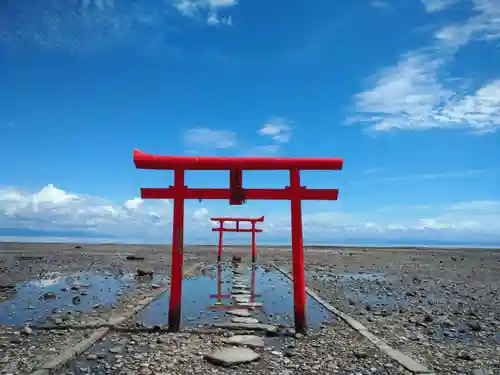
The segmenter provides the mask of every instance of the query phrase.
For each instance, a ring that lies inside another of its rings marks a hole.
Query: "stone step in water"
[[[242,302],[237,304],[241,307],[252,308],[262,307],[263,304],[260,302]]]
[[[211,325],[216,328],[221,328],[233,330],[240,330],[259,331],[274,332],[278,332],[278,328],[273,325],[261,323],[243,323],[221,322],[216,322]]]
[[[226,312],[226,314],[234,316],[243,317],[249,317],[251,316],[251,312],[247,309],[233,309],[235,310],[230,310]]]
[[[234,323],[252,324],[259,323],[259,320],[254,318],[248,317],[238,317],[234,316],[236,317],[231,318],[231,322]]]
[[[226,343],[230,345],[239,345],[251,347],[256,348],[260,348],[264,347],[265,343],[263,338],[258,336],[252,335],[236,335],[231,337],[226,340]]]

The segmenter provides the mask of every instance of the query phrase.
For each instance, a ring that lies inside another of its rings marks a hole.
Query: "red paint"
[[[220,222],[219,235],[218,253],[218,262],[222,261],[221,260],[222,253],[223,235],[223,223],[222,221]],[[214,229],[215,228],[211,229],[214,230]]]
[[[219,232],[218,262],[222,261],[221,260],[222,254],[222,245],[223,237],[222,233],[227,232],[252,233],[252,262],[256,262],[256,240],[255,233],[259,233],[262,232],[262,229],[256,228],[256,223],[265,221],[263,216],[259,218],[247,218],[225,217],[219,217],[211,218],[211,220],[219,222],[219,227],[212,228],[212,231]],[[224,227],[224,222],[236,222],[236,228],[228,228]],[[253,228],[240,228],[240,222],[250,222]]]
[[[298,192],[293,193],[289,187],[282,189],[245,189],[245,200],[290,200],[294,197],[298,197],[302,200],[337,200],[338,196],[338,189],[308,189],[302,186]],[[231,190],[222,188],[206,189],[208,188],[186,188],[183,193],[185,199],[225,199],[229,200],[231,197]],[[141,188],[141,197],[144,199],[175,199],[176,193],[172,187],[167,188]]]
[[[181,316],[182,285],[183,275],[183,236],[184,214],[184,200],[182,196],[182,190],[184,187],[184,170],[176,170],[174,173],[174,188],[178,193],[178,197],[174,201],[173,232],[171,270],[171,287],[169,309],[169,329],[173,332],[178,332],[180,328]]]
[[[181,297],[182,293],[183,233],[184,199],[227,199],[231,205],[240,205],[249,200],[290,200],[291,204],[293,281],[294,285],[294,307],[296,331],[304,333],[306,329],[306,304],[302,226],[301,200],[338,200],[338,189],[308,189],[300,185],[300,170],[341,170],[343,166],[343,158],[284,158],[262,157],[206,157],[184,156],[167,156],[151,155],[134,149],[134,164],[139,169],[175,170],[174,186],[166,188],[141,188],[142,199],[174,199],[174,210],[172,252],[172,277],[169,318],[169,326],[172,331],[178,331],[180,327]],[[290,170],[290,186],[282,189],[243,189],[243,170]],[[184,170],[226,170],[230,172],[230,188],[189,188],[184,185]],[[219,254],[222,250],[222,228],[215,228],[220,234]],[[233,231],[244,231],[238,227]],[[257,230],[251,231],[254,236]]]
[[[225,157],[205,156],[201,157],[191,156],[171,156],[155,155],[144,153],[134,148],[134,161],[136,168],[141,169],[172,170],[180,169],[189,170],[288,170],[295,168],[302,170],[341,170],[343,165],[343,158],[288,158],[266,157]]]
[[[302,221],[301,202],[300,198],[296,197],[291,200],[291,221],[292,243],[292,267],[294,294],[294,307],[295,327],[297,332],[305,332],[306,328],[306,293],[305,286],[304,261],[302,231]],[[300,171],[293,168],[290,172],[290,177],[291,187],[294,192],[300,190]]]

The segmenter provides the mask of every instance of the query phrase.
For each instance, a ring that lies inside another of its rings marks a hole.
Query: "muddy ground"
[[[500,252],[491,250],[385,249],[343,248],[305,248],[306,283],[328,302],[365,324],[373,333],[439,374],[500,374]],[[160,291],[169,284],[171,250],[166,246],[38,244],[0,243],[0,374],[27,374],[38,368],[50,358],[92,334],[95,329],[77,329],[76,325],[103,324],[111,317],[131,312],[140,300]],[[202,332],[193,330],[202,327],[208,315],[196,303],[198,296],[193,298],[191,311],[188,302],[183,302],[185,310],[194,316],[184,316],[185,333],[181,334],[143,332],[150,325],[161,326],[167,317],[156,322],[161,310],[166,317],[168,298],[162,298],[152,304],[150,308],[126,320],[123,331],[114,331],[58,372],[62,374],[154,374],[235,373],[232,368],[217,367],[207,362],[203,357],[235,333],[224,330]],[[259,361],[238,367],[237,373],[316,374],[406,374],[410,373],[339,319],[331,316],[309,301],[311,333],[306,337],[266,338],[265,348],[254,349],[261,357]],[[262,270],[257,289],[268,296],[267,303],[280,313],[265,317],[267,323],[293,324],[291,286],[272,273],[264,275]],[[186,246],[184,268],[199,270],[191,278],[208,271],[202,267],[215,264],[216,248],[208,246]],[[265,266],[275,264],[291,270],[290,248],[258,248],[258,263]],[[226,260],[237,254],[249,262],[249,247],[227,247],[224,253]],[[200,283],[185,281],[188,295],[203,288]],[[52,330],[35,330],[36,325],[59,326]],[[119,352],[108,351],[119,346]]]

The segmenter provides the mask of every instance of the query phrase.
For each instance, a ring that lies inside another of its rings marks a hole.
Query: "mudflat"
[[[500,374],[500,251],[476,249],[305,247],[305,270],[307,285],[329,303],[361,322],[374,334],[438,374]],[[49,357],[59,354],[92,334],[96,326],[109,321],[110,317],[132,311],[137,303],[169,286],[171,246],[7,243],[0,243],[0,373],[29,373],[43,365]],[[122,331],[115,330],[60,369],[61,373],[83,373],[90,368],[112,374],[205,373],[215,365],[206,360],[208,352],[219,349],[235,333],[217,329],[199,332],[208,319],[195,302],[201,298],[196,292],[206,281],[190,284],[186,281],[184,299],[192,298],[197,310],[188,310],[194,317],[183,317],[183,322],[196,322],[180,334],[142,332],[152,329],[143,323],[158,313],[133,316],[122,324]],[[380,351],[340,319],[330,318],[315,305],[309,306],[312,318],[318,320],[306,338],[291,334],[282,339],[266,339],[265,348],[252,349],[259,355],[247,364],[238,364],[238,374],[268,373],[409,374],[408,370]],[[254,316],[263,324],[277,324],[269,311],[281,303],[287,306],[280,315],[289,315],[282,323],[293,321],[292,288],[268,270],[272,264],[291,271],[291,247],[268,247],[258,246],[258,293],[271,296],[263,300],[268,309]],[[199,265],[195,277],[212,272],[215,279],[217,246],[184,246],[184,270]],[[226,246],[222,255],[227,261],[235,255],[242,257],[243,263],[250,264],[250,248],[245,246]],[[35,325],[52,325],[54,329],[37,330]],[[152,308],[168,309],[160,299]],[[220,372],[235,373],[232,367],[221,367]]]

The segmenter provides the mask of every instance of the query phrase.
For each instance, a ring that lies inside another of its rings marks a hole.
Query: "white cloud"
[[[464,21],[448,25],[443,28],[436,33],[436,38],[452,47],[457,47],[464,45],[473,40],[492,40],[500,38],[500,0],[468,0],[472,7],[472,11],[473,15]]]
[[[0,228],[22,228],[62,233],[74,231],[91,235],[95,238],[114,236],[121,241],[157,241],[165,242],[171,229],[172,217],[171,205],[166,200],[143,200],[134,198],[121,203],[115,203],[103,198],[82,195],[67,192],[49,184],[37,192],[29,192],[16,188],[0,188]],[[443,208],[437,208],[430,205],[402,205],[388,209],[375,210],[369,213],[339,212],[324,212],[306,213],[303,217],[304,233],[306,238],[328,242],[338,242],[345,238],[374,238],[387,239],[422,238],[474,240],[496,240],[500,242],[500,201],[496,200],[458,202]],[[186,233],[190,233],[187,241],[194,237],[205,242],[213,242],[209,210],[204,206],[192,211],[186,210]],[[262,242],[267,238],[280,238],[288,243],[290,232],[290,217],[287,213],[267,215],[263,227]],[[250,212],[246,216],[255,216]]]
[[[208,128],[194,128],[189,130],[188,130],[184,136],[184,142],[187,147],[193,149],[200,148],[227,149],[235,146],[237,141],[235,132],[228,131],[222,130],[215,130]]]
[[[171,207],[167,200],[144,201],[139,198],[130,199],[119,205],[102,198],[69,193],[56,187],[50,183],[37,192],[30,192],[15,188],[0,187],[0,227],[9,228],[22,228],[51,231],[84,231],[90,234],[117,235],[128,237],[135,234],[143,236],[152,235],[161,235],[171,222]]]
[[[449,129],[458,128],[467,129],[476,134],[483,134],[497,131],[500,127],[500,80],[494,80],[485,84],[474,92],[469,94],[459,87],[453,87],[442,78],[440,79],[439,73],[446,60],[436,58],[432,55],[421,53],[413,53],[403,56],[397,65],[383,69],[376,75],[374,87],[356,95],[356,106],[357,114],[348,121],[368,124],[370,130],[387,132],[395,129],[404,130],[424,130],[434,128],[442,128]]]
[[[421,0],[421,1],[425,7],[426,11],[431,13],[440,11],[456,3],[457,3],[458,0]]]
[[[219,14],[221,10],[230,8],[238,4],[235,0],[174,0],[173,3],[174,7],[184,16],[192,18],[202,15],[205,15],[207,24],[212,26],[217,25],[232,25],[232,20],[230,16],[223,17]]]
[[[267,122],[258,132],[259,135],[270,138],[276,142],[281,143],[285,143],[289,142],[291,138],[292,132],[290,125],[290,122],[282,118],[273,118]]]
[[[198,22],[198,18],[210,24],[217,20],[217,24],[231,25],[233,19],[228,15],[223,16],[219,13],[237,4],[233,1],[197,0],[165,0],[161,1],[111,0],[47,0],[41,1],[17,0],[3,2],[0,14],[0,46],[5,46],[14,51],[33,46],[46,50],[83,54],[123,47],[132,48],[138,53],[147,54],[153,51],[172,51],[172,55],[178,54],[178,49],[170,43],[171,36],[177,32],[173,18],[186,16],[193,22]]]
[[[447,70],[450,64],[457,56],[458,49],[473,40],[487,39],[492,40],[500,37],[500,0],[470,0],[474,14],[461,23],[448,25],[437,32],[434,39],[428,46],[401,55],[396,65],[383,68],[376,73],[368,83],[368,88],[355,96],[355,106],[356,114],[349,119],[348,123],[360,123],[368,126],[371,131],[386,132],[396,130],[423,130],[435,128],[452,129],[465,129],[474,134],[483,134],[495,132],[500,128],[500,79],[492,77],[483,82],[475,83],[474,91],[460,84],[460,79],[449,76]],[[454,3],[453,1],[434,1],[424,1],[428,12],[441,11]]]

